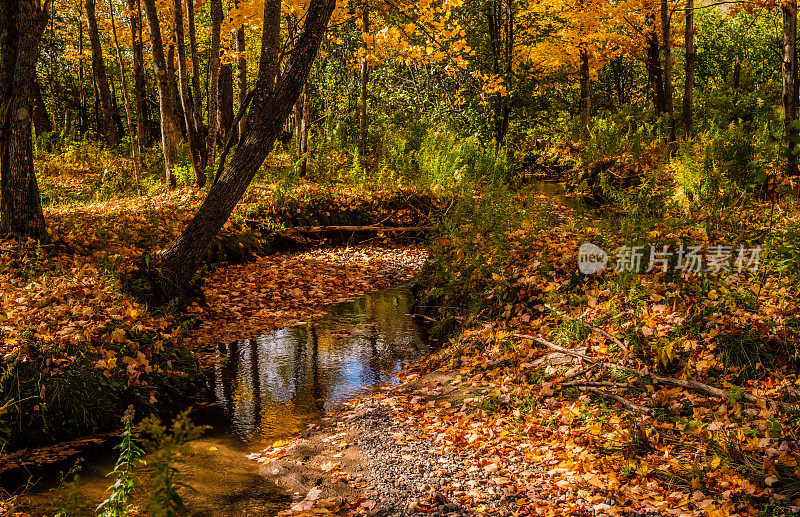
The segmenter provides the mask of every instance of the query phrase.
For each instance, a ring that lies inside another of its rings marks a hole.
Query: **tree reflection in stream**
[[[404,289],[390,289],[362,297],[354,301],[332,307],[330,314],[317,322],[281,329],[255,338],[219,346],[216,372],[216,396],[240,439],[250,442],[268,442],[297,431],[306,423],[317,419],[341,403],[379,384],[391,383],[402,362],[420,357],[427,350],[421,330],[413,319],[407,315],[413,304],[412,296]]]

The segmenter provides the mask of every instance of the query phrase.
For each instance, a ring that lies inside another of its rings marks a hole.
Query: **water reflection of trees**
[[[389,381],[402,362],[418,356],[425,346],[419,328],[407,314],[412,304],[411,296],[401,291],[389,290],[359,298],[355,301],[333,307],[329,316],[313,324],[282,329],[251,339],[220,346],[216,374],[216,390],[217,396],[242,438],[268,441],[299,429],[308,421],[318,418],[327,410],[373,385]]]

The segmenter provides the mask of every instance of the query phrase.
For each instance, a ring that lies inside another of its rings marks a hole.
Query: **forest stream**
[[[293,434],[334,411],[343,403],[376,387],[396,383],[395,375],[405,362],[418,358],[427,352],[424,330],[409,315],[413,302],[412,294],[402,286],[365,295],[353,301],[331,306],[328,315],[316,321],[285,328],[237,342],[220,344],[217,348],[213,387],[217,403],[197,412],[200,423],[210,425],[212,429],[190,444],[190,451],[180,469],[180,480],[195,489],[183,491],[191,515],[256,515],[273,514],[287,506],[292,498],[285,490],[270,483],[259,473],[260,465],[246,456]],[[104,475],[113,469],[115,454],[105,453],[81,465],[81,480],[75,501],[84,505],[89,514],[107,495],[106,489],[112,481]],[[40,482],[21,502],[33,514],[51,514],[71,498],[67,488],[57,486],[57,476]],[[137,475],[145,484],[150,467],[139,468]],[[143,507],[147,501],[137,500],[138,506]]]

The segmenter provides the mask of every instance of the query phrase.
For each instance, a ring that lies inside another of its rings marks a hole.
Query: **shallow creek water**
[[[285,328],[238,342],[220,345],[217,350],[213,390],[218,403],[200,416],[201,423],[213,425],[206,436],[191,443],[179,478],[197,491],[184,494],[191,515],[271,515],[287,506],[290,496],[282,489],[267,482],[259,473],[259,465],[244,457],[292,434],[333,411],[344,402],[379,386],[396,382],[394,375],[405,361],[416,359],[427,352],[423,331],[409,315],[413,302],[411,294],[403,288],[393,288],[363,296],[353,301],[332,306],[328,315],[317,321]],[[112,470],[115,457],[109,453],[86,461],[81,471],[82,481],[78,493],[91,509],[107,496],[106,489],[111,482],[104,474]],[[68,494],[64,488],[49,488],[47,482],[42,482],[38,490],[22,500],[23,507],[34,514],[49,515]],[[137,476],[141,485],[146,485],[149,467],[143,467]],[[144,495],[136,495],[140,508],[144,508]]]

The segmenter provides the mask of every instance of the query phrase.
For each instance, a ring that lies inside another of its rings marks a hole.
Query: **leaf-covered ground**
[[[433,244],[432,257],[425,274],[429,296],[421,302],[433,308],[442,328],[456,329],[441,350],[408,372],[403,386],[380,397],[380,406],[391,408],[393,420],[411,428],[407,443],[425,440],[446,465],[454,451],[481,459],[470,467],[491,474],[486,482],[467,484],[458,480],[423,491],[412,487],[403,513],[449,514],[440,505],[449,501],[470,514],[525,515],[785,515],[800,513],[799,412],[797,408],[797,283],[785,266],[787,257],[774,242],[791,243],[792,220],[773,223],[763,206],[743,211],[723,224],[702,215],[692,220],[650,220],[637,226],[578,215],[564,208],[543,208],[538,200],[523,210],[527,215],[499,236],[472,231],[452,232]],[[763,242],[765,248],[760,271],[750,274],[693,275],[657,272],[638,276],[606,272],[588,278],[577,273],[577,249],[586,240],[608,249],[635,243]],[[363,506],[322,498],[325,511],[355,514],[373,511]],[[289,452],[281,445],[263,452],[260,461],[274,461]],[[370,507],[380,495],[379,483],[362,483]],[[289,513],[305,515],[317,507],[305,498]],[[364,463],[379,472],[386,457],[365,455]],[[456,385],[461,394],[439,399],[434,395]],[[428,388],[414,392],[406,387],[420,379]],[[426,475],[444,466],[434,461]],[[336,425],[350,427],[349,416]]]

